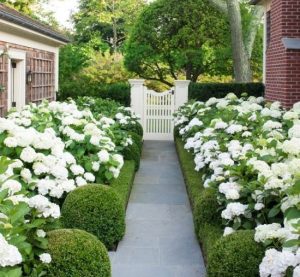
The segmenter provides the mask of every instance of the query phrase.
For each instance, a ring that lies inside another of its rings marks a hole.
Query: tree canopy
[[[79,12],[74,15],[74,20],[76,32],[75,40],[80,43],[91,43],[96,50],[103,49],[105,47],[104,43],[116,53],[125,40],[134,21],[139,13],[143,8],[145,4],[145,0],[80,0]]]
[[[228,46],[229,31],[228,27],[227,18],[223,16],[216,10],[206,0],[185,0],[178,5],[178,0],[157,0],[144,9],[137,21],[133,29],[125,50],[125,65],[129,70],[134,72],[140,76],[149,80],[157,80],[168,85],[172,84],[169,79],[178,79],[181,74],[184,74],[188,80],[196,81],[201,74],[216,71],[223,70],[229,57],[224,49]],[[222,69],[214,64],[217,59],[224,65]]]

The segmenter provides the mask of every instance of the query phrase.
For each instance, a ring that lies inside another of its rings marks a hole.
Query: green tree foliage
[[[94,49],[99,50],[99,46],[104,42],[116,53],[125,40],[130,29],[137,16],[145,4],[145,0],[80,0],[79,11],[74,17],[76,32],[75,40],[81,43],[93,42]]]
[[[118,53],[112,55],[107,51],[103,53],[95,52],[93,56],[89,65],[82,70],[82,74],[88,78],[92,81],[94,81],[105,84],[109,84],[118,83],[129,79],[133,77],[132,73],[129,73],[125,68],[123,64],[123,55]]]
[[[48,0],[0,0],[0,3],[2,3],[34,19],[39,21],[44,24],[48,25],[55,29],[60,30],[61,30],[61,28],[59,24],[55,18],[54,13],[45,9],[44,4],[48,3]]]
[[[64,93],[68,91],[73,92],[75,85],[78,81],[79,75],[83,68],[88,65],[91,58],[91,52],[88,47],[83,47],[79,45],[75,44],[69,44],[64,47],[60,49],[60,58],[59,62],[60,70],[59,74],[60,86],[60,91]]]
[[[87,44],[77,44],[76,43],[67,45],[60,50],[60,84],[59,99],[62,100],[70,96],[74,98],[80,95],[106,97],[104,95],[105,87],[112,84],[116,84],[125,82],[134,76],[126,70],[123,64],[123,57],[121,53],[110,54],[109,50],[97,51],[92,48],[89,43]]]
[[[0,0],[0,3],[3,3],[27,15],[33,16],[33,6],[39,1],[35,0]]]
[[[126,48],[125,65],[128,69],[149,80],[157,80],[169,85],[173,84],[168,79],[169,75],[175,80],[183,73],[188,80],[196,81],[201,74],[206,73],[216,73],[226,70],[230,64],[226,62],[230,56],[230,52],[226,47],[229,43],[229,32],[227,18],[210,6],[206,0],[188,0],[182,1],[179,6],[177,0],[157,0],[144,9],[136,23],[129,40]]]

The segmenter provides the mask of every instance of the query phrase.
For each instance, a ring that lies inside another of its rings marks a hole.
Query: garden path
[[[112,266],[113,277],[205,277],[205,268],[201,251],[194,233],[194,228],[191,210],[182,174],[173,142],[149,141],[145,141],[144,146],[140,169],[137,174],[127,211],[126,220],[127,230],[123,241],[120,242],[116,252],[111,252],[110,255]]]

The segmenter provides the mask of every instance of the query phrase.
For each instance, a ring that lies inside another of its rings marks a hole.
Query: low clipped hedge
[[[216,242],[210,252],[208,259],[209,261],[207,270],[209,277],[252,277],[259,276],[259,268],[258,266],[261,262],[264,256],[265,250],[263,246],[258,244],[254,240],[254,230],[242,230],[222,238]]]
[[[218,204],[216,194],[213,189],[204,189],[202,182],[202,172],[195,172],[195,167],[193,155],[184,149],[184,142],[178,136],[176,129],[174,133],[177,152],[184,177],[192,208],[196,233],[202,248],[205,260],[208,266],[208,277],[254,277],[258,276],[259,267],[265,252],[263,247],[254,241],[254,230],[250,231],[242,230],[223,238],[223,230],[221,226],[221,218]]]
[[[141,150],[138,145],[137,145],[134,141],[132,145],[128,145],[122,152],[122,154],[125,160],[134,160],[135,164],[135,167],[136,171],[138,170],[140,166]]]
[[[199,172],[195,171],[195,167],[193,155],[185,150],[183,141],[179,138],[175,136],[177,152],[179,157],[180,163],[182,169],[183,175],[187,189],[193,212],[195,209],[196,203],[198,202],[202,192],[204,190],[203,186],[200,185],[202,179],[202,175],[201,172]]]
[[[84,230],[93,234],[100,239],[100,241],[104,243],[108,249],[112,249],[115,244],[123,238],[125,231],[125,212],[122,201],[116,191],[109,186],[93,184],[80,187],[68,194],[62,207],[62,223],[67,228],[74,228]]]
[[[104,99],[109,99],[114,100],[125,106],[129,107],[131,102],[130,89],[130,85],[127,83],[123,83],[105,84],[94,81],[82,79],[83,80],[78,80],[70,86],[60,90],[58,94],[58,100],[63,101],[70,97],[74,99],[84,96],[97,97]]]
[[[123,207],[126,209],[128,201],[129,201],[130,194],[133,184],[135,176],[135,162],[132,160],[128,161],[125,161],[125,163],[118,178],[113,181],[110,186],[114,189],[119,196],[122,202]]]
[[[243,84],[239,83],[191,83],[189,87],[189,99],[192,99],[200,101],[206,101],[212,97],[221,98],[225,97],[229,93],[233,93],[240,97],[243,93],[247,93],[250,97],[251,96],[259,97],[264,95],[265,88],[263,83],[247,83]]]
[[[143,137],[143,129],[142,125],[138,122],[135,124],[129,124],[125,126],[124,125],[125,130],[136,133],[137,134],[142,137]]]
[[[52,258],[52,262],[50,263],[47,276],[52,277],[111,277],[111,269],[109,257],[105,247],[96,237],[91,234],[81,230],[71,229],[59,229],[48,233],[49,243],[49,252]]]
[[[197,200],[195,204],[194,213],[194,219],[196,232],[198,233],[202,228],[204,224],[209,224],[213,223],[214,225],[219,226],[222,224],[221,219],[221,214],[219,210],[219,205],[217,201],[217,198],[215,190],[211,189],[205,189]]]
[[[137,133],[129,131],[128,133],[132,138],[133,142],[137,145],[140,151],[140,153],[142,152],[143,142],[143,138],[139,135]]]

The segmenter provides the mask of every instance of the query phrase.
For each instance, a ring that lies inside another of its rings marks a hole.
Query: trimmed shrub
[[[135,161],[135,165],[136,171],[139,169],[140,163],[140,150],[136,143],[131,144],[133,145],[128,145],[122,152],[123,155],[125,160],[133,160]]]
[[[90,79],[84,80],[86,79],[80,79],[75,82],[71,83],[71,86],[66,88],[58,93],[58,100],[63,101],[70,97],[74,99],[81,96],[100,97],[104,99],[111,99],[116,101],[125,106],[129,107],[131,102],[130,91],[130,85],[126,83],[105,84],[89,80]]]
[[[176,141],[176,147],[181,167],[185,181],[191,204],[194,216],[195,214],[195,209],[196,203],[201,195],[201,194],[204,189],[202,185],[202,176],[201,172],[199,172],[195,171],[195,165],[193,155],[185,150],[184,147],[184,143],[180,138],[176,138],[175,143]]]
[[[135,175],[135,162],[132,160],[128,161],[125,161],[123,168],[121,170],[119,177],[112,182],[110,186],[111,187],[117,192],[121,199],[123,204],[124,208],[126,208],[129,198],[133,183]]]
[[[142,138],[143,136],[143,128],[141,124],[137,122],[136,124],[132,124],[128,125],[125,126],[127,131],[130,131],[135,133],[141,136]]]
[[[243,230],[222,238],[215,243],[209,254],[208,259],[208,277],[252,277],[259,276],[259,266],[264,256],[264,247],[254,241],[254,230]]]
[[[141,136],[134,132],[129,131],[128,133],[132,138],[133,142],[137,145],[140,151],[141,154],[142,152],[143,142],[143,138]]]
[[[52,258],[52,261],[49,265],[49,274],[46,276],[53,277],[107,277],[111,277],[111,269],[109,257],[105,246],[93,235],[81,230],[71,229],[60,229],[48,233],[49,243],[49,252]]]
[[[99,90],[96,89],[96,94],[93,96],[97,96],[106,99],[111,99],[116,101],[120,103],[124,106],[129,107],[130,105],[131,100],[130,93],[130,85],[126,83],[116,83],[114,84],[109,84],[101,86]]]
[[[221,216],[219,210],[219,205],[217,201],[217,197],[216,193],[214,189],[204,189],[195,204],[194,215],[195,228],[197,233],[198,233],[201,228],[204,224],[210,224],[217,225],[221,226],[222,222],[221,220]]]
[[[202,248],[205,260],[209,255],[210,252],[211,254],[212,249],[217,241],[223,236],[223,230],[221,226],[219,225],[215,225],[204,223],[203,223],[199,229],[198,236],[198,238],[201,243]]]
[[[91,185],[87,185],[76,189],[68,194],[62,208],[62,222],[65,228],[75,228],[87,231],[95,235],[105,244],[108,249],[112,249],[115,244],[123,238],[125,231],[125,213],[123,204],[119,196],[111,187],[102,185],[93,184]]]
[[[229,93],[233,93],[240,97],[243,93],[247,93],[249,96],[253,96],[258,97],[263,96],[265,91],[264,84],[260,83],[248,83],[244,84],[232,83],[191,83],[189,90],[189,99],[192,99],[200,101],[206,101],[212,97],[221,98],[225,97]]]

